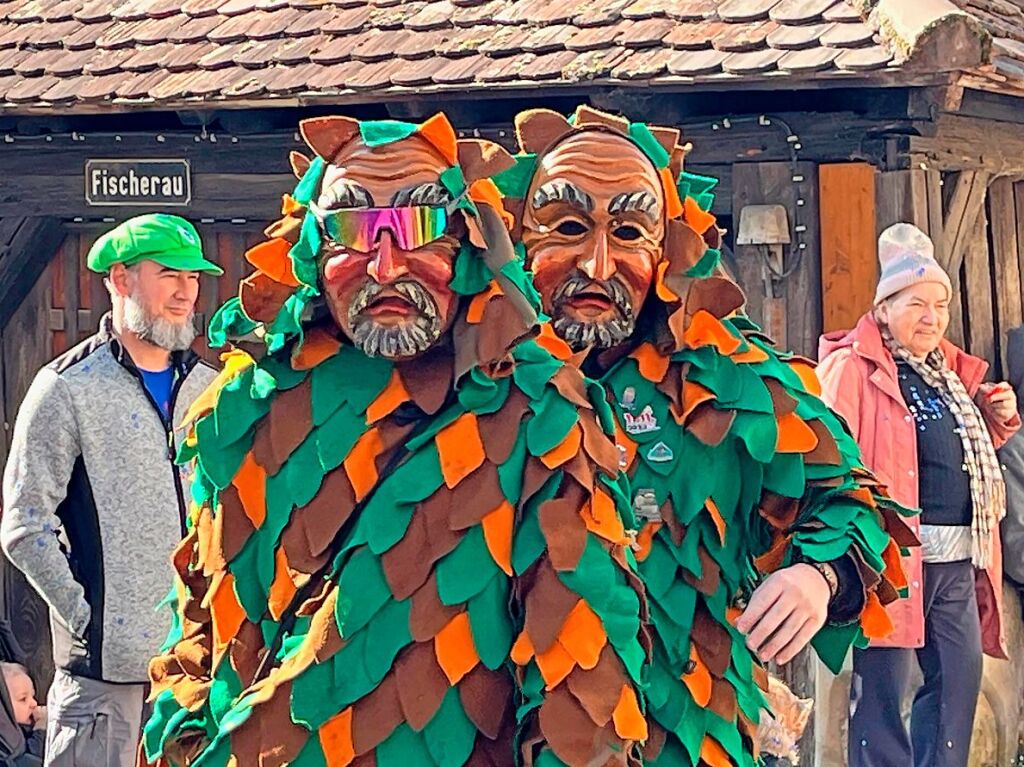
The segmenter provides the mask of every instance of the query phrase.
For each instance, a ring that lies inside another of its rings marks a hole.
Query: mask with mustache
[[[590,347],[609,348],[625,342],[635,329],[636,319],[628,290],[619,280],[593,280],[578,272],[569,276],[554,293],[552,325],[556,333],[576,352]],[[588,319],[566,312],[567,303],[580,294],[596,290],[603,291],[611,302],[613,311],[601,317]]]
[[[437,305],[427,290],[417,282],[407,280],[394,283],[391,288],[417,310],[416,314],[405,321],[394,324],[382,324],[363,314],[364,310],[380,297],[386,287],[374,281],[368,282],[358,290],[348,310],[348,318],[353,343],[369,356],[380,356],[391,359],[397,359],[414,357],[426,351],[440,339],[443,329]]]

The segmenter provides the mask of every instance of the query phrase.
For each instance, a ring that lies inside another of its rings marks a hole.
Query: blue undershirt
[[[161,371],[152,371],[140,370],[145,387],[154,401],[159,407],[165,419],[170,417],[170,399],[173,386],[174,376],[173,365]]]

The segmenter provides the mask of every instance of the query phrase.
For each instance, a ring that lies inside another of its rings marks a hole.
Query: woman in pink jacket
[[[826,335],[821,341],[819,373],[826,402],[845,418],[863,453],[864,460],[901,504],[922,510],[912,522],[923,544],[904,560],[910,595],[888,607],[896,630],[890,637],[854,654],[849,750],[849,767],[966,767],[984,653],[1005,658],[1001,626],[1001,564],[998,523],[1005,514],[1005,489],[995,449],[1020,427],[1014,392],[1008,385],[981,383],[988,365],[945,340],[952,290],[949,278],[934,259],[932,242],[911,224],[895,224],[879,238],[880,279],[873,310],[864,315],[853,330]],[[925,680],[914,699],[909,737],[900,714],[916,655]]]

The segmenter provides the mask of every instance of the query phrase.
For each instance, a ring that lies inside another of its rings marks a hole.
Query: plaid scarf
[[[922,360],[914,358],[908,350],[897,342],[886,327],[880,325],[882,338],[887,348],[895,358],[906,362],[930,386],[936,389],[956,421],[964,450],[965,462],[970,478],[972,505],[972,562],[975,567],[987,568],[991,561],[993,530],[1006,515],[1006,492],[999,462],[983,417],[957,374],[947,366],[944,354],[940,349],[934,350]]]

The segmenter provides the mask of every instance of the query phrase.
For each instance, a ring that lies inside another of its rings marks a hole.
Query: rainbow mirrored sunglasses
[[[309,209],[318,221],[325,235],[342,246],[361,252],[372,251],[384,229],[389,231],[399,249],[407,251],[415,250],[439,239],[444,236],[454,213],[466,193],[462,193],[445,207],[419,206],[369,208],[349,208],[333,210],[324,210],[310,202]]]

